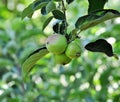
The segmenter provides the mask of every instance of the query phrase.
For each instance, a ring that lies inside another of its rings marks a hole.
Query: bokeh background
[[[44,31],[44,32],[41,31],[43,23],[48,17],[50,14],[47,16],[43,16],[40,14],[40,10],[36,11],[33,16],[32,19],[26,18],[22,20],[21,17],[21,13],[25,7],[27,7],[34,0],[0,0],[0,102],[120,102],[120,61],[115,59],[114,57],[108,57],[104,54],[100,53],[95,53],[89,52],[84,49],[84,45],[91,41],[98,40],[96,39],[102,38],[106,39],[110,43],[112,44],[114,52],[120,57],[120,18],[113,19],[105,22],[87,30],[80,33],[82,45],[81,46],[83,49],[82,55],[78,59],[74,59],[70,64],[64,66],[56,65],[52,54],[49,54],[42,58],[38,61],[29,75],[26,81],[23,81],[22,76],[21,70],[22,70],[21,66],[24,61],[30,53],[38,48],[44,44],[47,37],[53,33],[52,28],[53,23],[54,25],[54,19]],[[67,18],[69,25],[68,32],[73,28],[76,21],[80,16],[87,14],[88,4],[87,0],[76,0],[67,7]],[[109,0],[104,7],[107,9],[114,9],[120,11],[120,0]]]

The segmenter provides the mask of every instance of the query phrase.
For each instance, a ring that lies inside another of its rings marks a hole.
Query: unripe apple
[[[69,43],[67,48],[66,49],[65,53],[69,58],[73,59],[74,58],[78,58],[81,54],[81,48],[78,42],[78,39],[75,40]]]
[[[54,57],[57,64],[62,64],[63,65],[67,64],[72,60],[68,57],[67,57],[65,53],[61,53],[63,54],[55,54]]]
[[[46,42],[46,46],[49,52],[51,52],[55,54],[60,54],[64,52],[67,46],[67,40],[65,36],[63,35],[58,34],[54,34],[48,37]]]

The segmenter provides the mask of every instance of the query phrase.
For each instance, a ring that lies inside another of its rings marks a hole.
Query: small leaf
[[[47,14],[46,10],[46,6],[45,6],[41,8],[41,13],[42,15],[46,15]]]
[[[48,49],[47,51],[46,47],[44,47],[37,49],[37,50],[30,54],[23,64],[22,67],[23,76],[25,77],[30,71],[38,60],[45,55],[48,54]]]
[[[44,23],[42,28],[42,32],[44,30],[53,18],[53,16],[49,17]]]
[[[33,5],[33,9],[34,11],[39,9],[47,5],[49,1],[50,0],[37,0],[35,1],[34,1]]]
[[[26,17],[27,16],[32,17],[33,11],[32,6],[33,6],[32,2],[30,5],[23,10],[22,15],[22,19]]]
[[[59,22],[56,22],[53,26],[53,30],[55,33],[59,33],[60,31],[60,27]]]
[[[81,31],[84,30],[85,30],[91,27],[96,26],[96,25],[105,21],[113,18],[120,17],[120,12],[119,12],[115,10],[100,10],[93,12],[88,15],[83,16],[79,18],[75,24],[75,27],[81,30]]]
[[[73,2],[75,0],[67,0],[65,1],[69,4]]]
[[[22,19],[26,17],[27,17],[31,18],[35,10],[37,10],[45,6],[46,6],[49,1],[50,0],[37,0],[32,3],[27,7],[23,10],[22,15]]]
[[[62,21],[63,22],[59,21],[54,24],[56,25],[53,25],[53,30],[55,33],[64,34],[65,32],[65,23],[66,22]]]
[[[65,33],[66,26],[65,21],[62,21],[61,25],[60,23],[60,34],[65,34],[66,32]]]
[[[52,1],[50,1],[46,6],[46,12],[48,13],[56,9],[56,6],[54,2]]]
[[[65,16],[63,12],[59,10],[55,10],[51,12],[53,13],[53,14],[56,19],[63,20],[65,19]]]
[[[110,57],[115,55],[113,53],[112,47],[107,41],[103,39],[100,39],[94,42],[92,42],[86,45],[85,48],[90,51],[95,52],[102,52],[106,54],[106,55]]]
[[[94,11],[103,9],[105,4],[108,0],[95,0],[97,1],[92,0],[88,0],[89,4],[88,13],[90,13]],[[98,2],[100,3],[95,3]]]

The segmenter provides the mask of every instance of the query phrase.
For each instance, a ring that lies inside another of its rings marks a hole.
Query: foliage
[[[79,38],[79,36],[78,36],[80,32],[89,28],[95,26],[100,23],[102,23],[102,22],[113,18],[118,17],[120,16],[120,14],[118,11],[109,9],[107,10],[103,8],[107,0],[105,1],[101,1],[99,5],[92,3],[95,1],[89,0],[88,0],[89,4],[88,12],[89,14],[78,18],[78,19],[75,24],[75,28],[70,31],[70,33],[67,32],[68,27],[69,23],[68,21],[67,23],[67,19],[66,10],[67,10],[66,6],[68,4],[68,7],[71,2],[67,1],[65,6],[65,1],[63,0],[54,2],[53,0],[37,0],[32,3],[26,8],[23,10],[22,14],[22,18],[27,17],[32,17],[32,14],[36,11],[34,10],[36,10],[40,9],[44,12],[41,12],[42,15],[46,15],[51,12],[52,14],[43,25],[43,30],[49,24],[53,17],[54,18],[57,20],[61,20],[59,21],[63,23],[62,24],[56,23],[54,27],[53,26],[53,31],[56,33],[61,34],[66,36],[68,44],[73,40]],[[114,56],[118,59],[117,55],[113,53],[112,48],[112,46],[106,41],[103,38],[102,42],[100,38],[99,40],[98,40],[91,44],[92,43],[87,44],[85,48],[88,50],[95,52],[102,52],[109,56],[109,57]],[[35,54],[38,52],[34,51],[36,52],[32,55],[34,58],[28,57],[24,63],[23,67],[23,73],[28,73],[34,65],[38,59],[39,57],[37,57],[39,55]],[[42,53],[44,51],[40,51],[41,53],[39,53],[40,58],[43,57],[40,55],[44,55]],[[58,2],[58,4],[54,4],[57,2]],[[29,65],[28,66],[28,61],[29,63]],[[31,63],[29,62],[33,62],[34,63]],[[44,6],[44,10],[43,9]],[[30,14],[31,16],[29,16]],[[40,50],[42,50],[41,48]],[[36,57],[34,57],[35,55]],[[60,6],[57,6],[58,5]],[[93,5],[95,6],[92,6]],[[79,45],[80,47],[80,44]],[[26,70],[28,71],[25,71]]]
[[[112,54],[116,53],[119,58],[120,52],[120,42],[119,33],[120,25],[119,18],[114,18],[119,16],[119,6],[120,6],[118,2],[111,1],[106,4],[104,3],[96,9],[103,9],[95,11],[96,6],[91,6],[96,4],[81,0],[66,0],[65,7],[61,6],[62,5],[61,0],[38,0],[34,1],[20,0],[4,0],[0,2],[0,41],[0,101],[3,102],[67,102],[120,102],[120,90],[119,86],[120,84],[119,80],[120,76],[120,65],[119,60],[117,60],[113,57],[109,57],[105,56],[109,53]],[[45,46],[44,46],[46,38],[54,32],[69,35],[69,37],[73,39],[77,36],[79,36],[82,42],[81,46],[84,51],[78,59],[74,59],[67,65],[63,66],[55,64],[52,54],[47,51]],[[102,50],[106,55],[99,53],[95,53],[89,52],[84,49],[86,45],[89,51],[89,44],[96,44],[100,46],[95,47],[93,52],[100,47],[97,51],[98,52]],[[24,71],[27,75],[29,70],[31,71],[27,77],[23,80],[22,74],[22,65],[28,68]],[[104,41],[110,47],[103,49],[102,45]],[[22,20],[21,20],[21,12],[22,14]],[[26,17],[33,17],[30,19]],[[48,54],[43,57],[42,56],[45,54]],[[86,14],[89,10],[90,12]],[[32,69],[33,65],[35,67]],[[98,44],[98,40],[100,43]],[[109,5],[114,4],[111,6]],[[60,9],[57,8],[60,7]]]

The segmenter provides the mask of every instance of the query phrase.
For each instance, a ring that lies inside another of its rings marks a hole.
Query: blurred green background
[[[30,53],[38,48],[44,44],[46,39],[49,35],[53,33],[52,28],[53,22],[46,28],[44,32],[41,31],[43,22],[49,17],[47,16],[41,16],[40,11],[36,11],[33,16],[32,19],[26,18],[23,20],[21,20],[21,14],[22,10],[34,0],[1,0],[0,3],[0,102],[120,102],[120,61],[112,57],[108,57],[104,54],[100,53],[95,53],[89,52],[84,49],[84,45],[91,41],[101,38],[104,38],[113,45],[114,53],[116,53],[120,58],[120,18],[113,19],[105,22],[87,30],[80,33],[82,44],[83,52],[80,58],[74,60],[69,64],[65,66],[56,65],[54,60],[52,54],[49,54],[39,60],[31,72],[26,81],[22,80],[21,66],[25,59]],[[73,25],[79,17],[87,14],[88,4],[87,0],[76,0],[67,7],[67,16],[69,27],[68,31],[75,26]],[[120,11],[120,5],[119,0],[110,0],[106,3],[105,8],[114,9]]]

